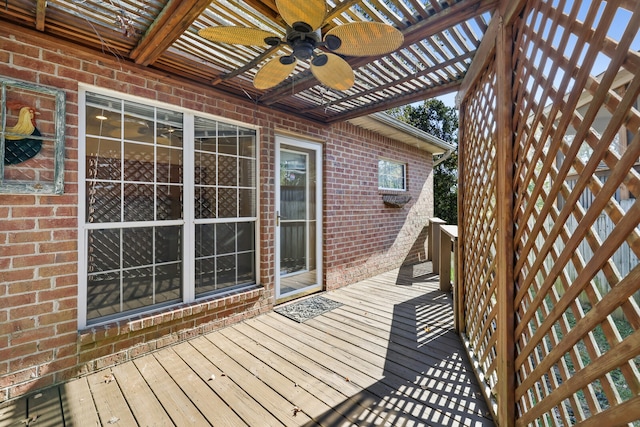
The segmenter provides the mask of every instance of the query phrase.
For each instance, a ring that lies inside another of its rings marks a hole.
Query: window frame
[[[78,94],[78,276],[78,327],[82,329],[155,312],[173,306],[192,303],[213,298],[220,298],[229,294],[251,289],[260,286],[259,262],[260,255],[260,130],[258,126],[153,100],[130,95],[94,86],[80,84]],[[182,182],[183,188],[182,219],[145,221],[144,223],[128,222],[121,218],[123,222],[91,224],[87,222],[86,213],[87,194],[85,188],[87,180],[86,155],[87,135],[86,123],[87,102],[87,92],[112,97],[121,100],[174,111],[183,114],[183,171]],[[255,131],[254,153],[255,199],[255,216],[243,217],[214,218],[215,223],[231,222],[235,223],[250,222],[254,224],[253,244],[254,248],[254,265],[255,283],[234,286],[196,296],[195,283],[195,226],[203,221],[196,218],[195,205],[195,117],[200,117],[221,123]],[[88,233],[90,229],[124,228],[122,226],[137,224],[146,227],[168,226],[179,225],[183,227],[182,250],[182,300],[157,304],[88,320]]]
[[[378,183],[377,181],[378,190],[383,191],[400,191],[404,192],[408,191],[407,178],[407,163],[387,158],[381,157],[378,160],[378,174],[377,172]],[[385,162],[390,165],[398,166],[402,166],[402,184],[401,188],[382,187],[380,182],[381,178],[381,162]]]

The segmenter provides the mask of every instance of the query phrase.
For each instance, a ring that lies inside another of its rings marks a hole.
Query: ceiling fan
[[[256,88],[262,90],[271,88],[284,81],[295,68],[297,60],[305,61],[310,60],[310,67],[313,74],[324,85],[337,90],[347,90],[354,84],[354,74],[350,65],[339,55],[350,56],[375,56],[389,53],[399,48],[404,40],[402,33],[391,25],[377,22],[355,22],[337,26],[326,33],[322,39],[321,30],[326,14],[325,0],[276,0],[276,6],[282,18],[287,24],[285,39],[279,38],[276,34],[256,28],[233,26],[218,26],[205,28],[198,31],[200,36],[211,41],[249,46],[256,45],[265,45],[272,46],[287,45],[293,50],[291,55],[273,57],[255,75],[253,83]]]

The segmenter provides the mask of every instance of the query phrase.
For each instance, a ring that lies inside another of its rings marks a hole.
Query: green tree
[[[431,99],[418,106],[409,105],[388,111],[393,116],[443,140],[457,146],[458,122],[458,115],[455,109],[447,106],[441,100]],[[434,215],[451,224],[457,224],[457,191],[458,173],[457,169],[458,159],[457,150],[434,168]]]

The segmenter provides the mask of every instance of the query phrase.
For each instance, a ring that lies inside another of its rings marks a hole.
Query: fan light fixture
[[[325,0],[276,0],[276,6],[287,26],[285,39],[281,39],[275,34],[255,28],[226,26],[210,27],[199,30],[198,35],[211,41],[232,44],[277,46],[282,44],[287,45],[293,50],[291,55],[271,58],[256,74],[253,81],[255,88],[263,90],[271,88],[285,80],[294,69],[297,61],[310,61],[310,67],[313,74],[322,84],[337,90],[347,90],[354,84],[354,74],[350,65],[340,56],[375,56],[387,54],[396,50],[402,45],[404,38],[399,30],[389,25],[377,22],[355,22],[337,26],[325,34],[323,41],[320,29],[324,23],[326,12]]]

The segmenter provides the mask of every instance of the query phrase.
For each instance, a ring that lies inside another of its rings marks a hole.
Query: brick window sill
[[[133,345],[146,343],[173,335],[176,342],[195,336],[203,334],[222,326],[229,317],[236,317],[248,309],[248,305],[253,305],[265,299],[263,286],[258,285],[254,287],[191,303],[176,305],[164,308],[157,311],[86,328],[79,331],[78,338],[81,353],[96,347],[102,347],[107,342],[112,342],[114,346],[113,352],[117,352],[118,342],[132,340]]]

